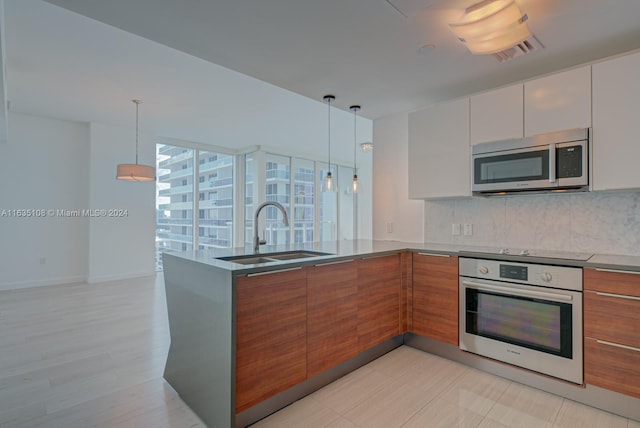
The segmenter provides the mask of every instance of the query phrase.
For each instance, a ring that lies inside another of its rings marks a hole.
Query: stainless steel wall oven
[[[459,314],[460,338],[459,345],[461,349],[578,384],[583,384],[582,327],[582,272],[580,268],[561,266],[468,258],[460,257],[459,262],[460,309]]]

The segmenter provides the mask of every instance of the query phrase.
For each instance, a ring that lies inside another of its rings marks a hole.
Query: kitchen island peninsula
[[[249,247],[215,251],[164,253],[163,259],[171,342],[164,377],[204,422],[213,427],[246,426],[350,372],[402,344],[402,335],[406,330],[408,265],[410,258],[405,242],[359,240],[323,242],[292,246],[265,246],[258,255]],[[432,251],[448,253],[453,249],[447,246],[436,246]]]
[[[265,246],[257,254],[252,247],[163,254],[164,274],[171,341],[164,376],[185,402],[208,426],[229,428],[246,426],[286,406],[403,344],[410,346],[580,402],[629,417],[638,418],[640,374],[627,376],[623,385],[609,383],[615,376],[600,370],[602,357],[600,349],[587,348],[584,385],[577,385],[461,351],[458,346],[458,262],[460,257],[483,258],[517,264],[525,261],[602,271],[604,276],[622,275],[631,282],[640,270],[640,257],[491,248],[485,247],[387,241],[358,240],[322,242],[291,246]],[[590,299],[585,307],[586,333],[592,334],[593,316],[601,305],[599,300]],[[625,337],[612,336],[606,331],[594,331],[593,336],[636,348],[636,342]],[[585,283],[585,295],[592,288],[600,292],[600,279]],[[635,295],[634,288],[621,294]]]

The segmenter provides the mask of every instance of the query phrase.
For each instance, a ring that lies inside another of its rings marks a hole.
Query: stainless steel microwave
[[[584,128],[537,135],[521,139],[507,140],[479,144],[472,146],[472,191],[474,195],[497,195],[514,192],[577,191],[584,191],[589,189],[589,153],[591,137],[591,128]]]

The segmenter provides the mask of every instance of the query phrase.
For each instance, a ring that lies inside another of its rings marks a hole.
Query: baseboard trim
[[[5,291],[25,289],[45,286],[49,286],[65,284],[80,283],[86,282],[86,276],[71,276],[69,277],[63,277],[53,278],[38,280],[31,280],[11,282],[0,284],[0,291]]]
[[[51,278],[38,280],[30,280],[0,283],[0,291],[7,291],[24,289],[47,286],[53,286],[58,285],[83,283],[94,284],[98,283],[139,278],[154,276],[158,273],[153,269],[152,271],[143,271],[124,274],[97,276],[92,277],[80,276],[75,276]]]
[[[158,273],[154,270],[150,271],[145,271],[114,275],[90,276],[87,280],[88,284],[93,284],[97,283],[131,279],[145,277],[154,276]]]

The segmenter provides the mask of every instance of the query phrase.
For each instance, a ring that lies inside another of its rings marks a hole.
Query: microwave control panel
[[[583,155],[582,153],[583,149],[583,145],[574,145],[576,146],[562,147],[558,148],[556,152],[557,156],[556,160],[557,164],[557,178],[562,178],[581,177],[583,174],[583,167],[582,163]]]

